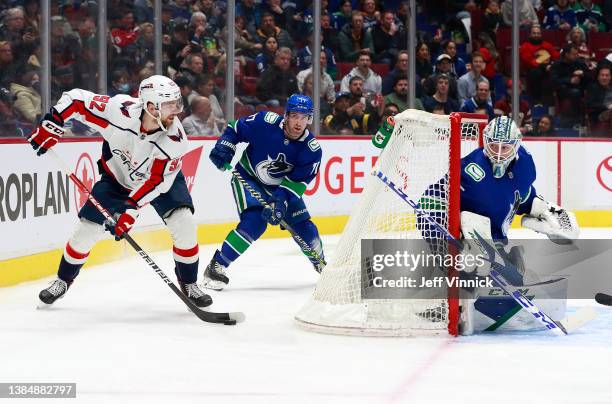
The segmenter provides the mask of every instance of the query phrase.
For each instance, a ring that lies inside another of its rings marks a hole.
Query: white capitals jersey
[[[122,186],[130,191],[130,198],[140,206],[144,205],[170,189],[182,164],[181,158],[188,151],[188,141],[185,132],[177,117],[166,131],[158,130],[152,133],[145,133],[141,127],[141,115],[145,113],[139,99],[124,95],[113,96],[99,95],[80,89],[75,89],[64,93],[54,108],[64,121],[74,118],[99,131],[104,139],[102,154],[100,161],[101,167]]]

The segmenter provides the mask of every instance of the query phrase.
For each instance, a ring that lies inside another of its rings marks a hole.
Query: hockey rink
[[[213,311],[244,311],[247,321],[235,326],[205,324],[193,316],[152,270],[136,257],[84,270],[66,295],[49,310],[36,310],[38,291],[47,285],[51,278],[0,289],[0,382],[76,382],[77,398],[51,401],[74,403],[297,403],[449,403],[612,403],[612,307],[599,306],[593,301],[571,301],[569,306],[595,305],[599,316],[574,334],[563,338],[544,331],[533,333],[496,333],[466,337],[370,338],[326,335],[307,332],[297,327],[292,318],[311,294],[318,277],[291,239],[260,240],[229,269],[230,285],[224,292],[213,292]],[[163,270],[174,279],[172,255],[169,251],[151,254]],[[583,229],[583,238],[611,238],[612,230]],[[201,248],[200,272],[204,269],[217,245],[206,245]],[[339,236],[323,237],[328,258],[332,255]],[[602,285],[602,291],[612,293],[612,285]],[[17,402],[43,402],[37,399],[22,399]]]

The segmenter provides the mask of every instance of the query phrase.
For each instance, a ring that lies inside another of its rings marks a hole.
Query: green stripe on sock
[[[233,248],[239,253],[242,254],[247,250],[250,245],[251,244],[238,234],[236,230],[232,230],[227,236],[225,241]]]
[[[237,179],[233,178],[232,183],[234,189],[236,202],[237,202],[239,212],[245,211],[246,207],[246,201],[243,190],[242,186]]]

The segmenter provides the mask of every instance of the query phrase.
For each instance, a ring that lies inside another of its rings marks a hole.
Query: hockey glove
[[[226,140],[220,139],[216,143],[210,154],[210,159],[213,163],[219,170],[224,171],[225,169],[225,164],[231,163],[234,156],[236,150],[236,146],[230,142]]]
[[[267,206],[263,208],[262,214],[262,218],[270,224],[274,225],[278,225],[283,219],[286,214],[288,206],[287,199],[283,191],[276,191],[273,195]]]
[[[547,235],[550,240],[558,244],[566,244],[571,243],[572,239],[577,239],[579,235],[579,229],[576,218],[573,212],[564,209],[556,205],[546,201],[539,195],[533,199],[531,213],[522,217],[521,222],[522,226]]]
[[[38,150],[37,155],[39,156],[43,154],[58,143],[59,139],[64,135],[65,131],[61,118],[53,108],[50,113],[45,114],[45,115],[33,134],[28,139],[34,150]]]
[[[114,216],[114,223],[108,220],[104,224],[106,228],[109,232],[115,236],[115,240],[118,241],[122,239],[126,233],[130,231],[139,215],[137,208],[138,207],[133,204],[129,202],[125,204],[128,206],[123,214],[116,213]]]

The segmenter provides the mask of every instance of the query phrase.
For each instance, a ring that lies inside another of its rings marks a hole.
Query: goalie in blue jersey
[[[282,220],[323,259],[322,245],[317,229],[310,216],[302,197],[310,181],[316,177],[320,166],[322,151],[319,143],[306,126],[312,122],[314,110],[312,101],[308,96],[294,94],[287,99],[284,117],[270,111],[264,111],[230,122],[210,154],[210,159],[217,168],[223,171],[226,165],[232,161],[238,143],[249,143],[235,168],[249,184],[266,199],[268,206],[264,208],[235,177],[231,182],[234,198],[240,218],[239,224],[227,236],[220,249],[216,251],[204,274],[203,287],[220,291],[229,283],[226,269],[252,245],[264,232],[268,224],[278,225]],[[320,261],[310,255],[308,256],[318,273],[322,270]]]
[[[485,239],[506,245],[508,230],[516,214],[523,215],[521,222],[522,226],[547,235],[555,243],[566,243],[578,237],[579,229],[574,214],[546,200],[537,193],[533,184],[536,178],[536,169],[532,156],[521,144],[521,133],[513,120],[505,115],[494,119],[488,123],[483,132],[484,146],[473,151],[461,159],[461,189],[460,198],[461,220],[461,231],[464,238],[473,238],[474,229]],[[428,187],[418,204],[434,218],[440,217],[440,200],[446,200],[447,177]],[[444,236],[422,218],[418,218],[417,226],[428,241],[443,240]],[[523,265],[520,249],[516,245],[508,252],[510,260],[521,270]],[[507,279],[514,284],[520,284],[522,280],[522,274],[506,274],[513,279]]]

